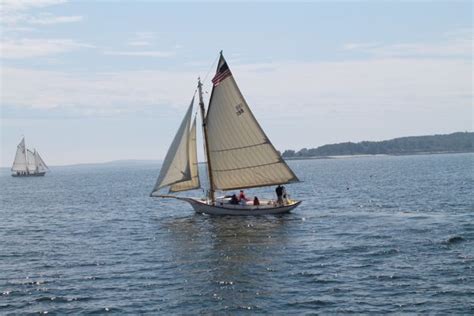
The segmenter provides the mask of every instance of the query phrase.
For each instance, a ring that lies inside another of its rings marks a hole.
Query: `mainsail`
[[[26,149],[24,137],[18,145],[17,144],[17,149],[14,161],[11,170],[17,172],[27,172],[28,168],[27,166]]]
[[[200,183],[198,171],[197,147],[196,136],[196,118],[195,118],[192,125],[189,135],[188,142],[189,162],[191,178],[190,180],[180,182],[173,184],[170,188],[170,192],[174,192],[190,190],[200,188]]]
[[[30,151],[32,150],[27,149],[27,157],[28,165],[27,165],[29,173],[33,173],[37,171],[37,165],[34,152]]]
[[[192,115],[192,111],[194,100],[194,96],[184,118],[172,142],[162,165],[159,176],[151,195],[157,194],[159,189],[178,183],[192,180],[189,150],[190,126]]]
[[[35,150],[34,154],[35,158],[36,167],[38,172],[43,172],[49,169],[37,151]]]
[[[216,74],[213,80],[213,88],[206,117],[206,124],[208,139],[207,148],[214,189],[226,190],[274,185],[279,184],[298,181],[298,179],[281,157],[259,125],[240,91],[224,58],[221,53]]]

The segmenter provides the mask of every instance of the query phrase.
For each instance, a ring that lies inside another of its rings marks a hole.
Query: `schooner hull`
[[[18,174],[16,173],[12,174],[12,177],[33,177],[44,176],[46,172],[38,172],[38,173],[22,174]]]
[[[270,215],[274,215],[288,213],[295,208],[301,204],[301,201],[297,201],[288,205],[278,206],[263,205],[259,206],[250,206],[232,205],[226,204],[220,205],[211,205],[203,201],[191,198],[187,198],[175,197],[176,198],[188,202],[193,208],[195,212],[200,213],[214,215],[228,215],[247,216]]]

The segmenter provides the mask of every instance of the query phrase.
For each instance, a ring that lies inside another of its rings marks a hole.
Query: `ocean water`
[[[293,213],[282,216],[247,217],[217,217],[195,214],[187,203],[174,200],[152,199],[148,195],[159,172],[156,165],[135,165],[55,167],[43,178],[12,178],[5,169],[0,176],[0,314],[48,313],[53,314],[77,313],[190,314],[278,314],[374,313],[474,314],[474,154],[435,155],[292,161],[288,162],[303,182],[286,186],[292,197],[305,200]],[[275,188],[247,190],[247,195],[272,196]]]

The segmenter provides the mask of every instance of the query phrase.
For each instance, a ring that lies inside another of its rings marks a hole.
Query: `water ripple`
[[[473,154],[449,155],[291,161],[292,168],[304,182],[287,186],[293,197],[305,199],[304,203],[292,214],[254,218],[217,217],[194,214],[189,206],[179,201],[150,199],[148,194],[158,172],[156,166],[86,167],[58,167],[42,179],[16,179],[3,172],[0,176],[0,240],[0,314],[166,314],[408,314],[474,314],[474,268],[474,181]],[[263,196],[274,193],[273,188],[249,190],[249,194]]]

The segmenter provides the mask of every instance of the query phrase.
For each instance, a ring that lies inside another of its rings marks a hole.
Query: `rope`
[[[211,65],[209,69],[202,82],[203,86],[204,86],[209,75],[212,70],[215,66],[215,65],[217,62],[220,56],[219,54],[215,59],[213,63]]]

